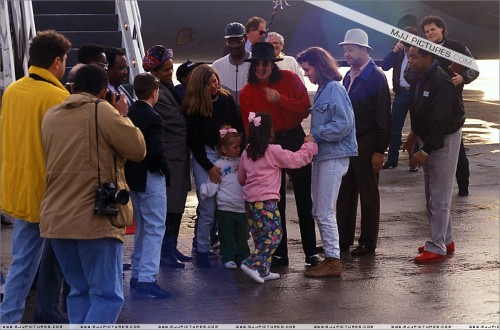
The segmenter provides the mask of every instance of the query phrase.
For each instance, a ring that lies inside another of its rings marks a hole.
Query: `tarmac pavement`
[[[499,294],[500,263],[499,258],[499,186],[498,103],[466,102],[466,108],[469,119],[464,128],[467,152],[470,163],[470,197],[458,197],[456,184],[453,195],[452,212],[456,250],[446,261],[427,265],[419,265],[412,262],[418,248],[428,237],[428,223],[425,207],[423,172],[409,173],[406,154],[400,153],[400,165],[394,169],[382,170],[380,178],[381,218],[378,247],[375,254],[356,258],[347,253],[341,255],[343,274],[341,278],[311,279],[304,277],[305,266],[292,190],[287,191],[288,227],[290,266],[272,270],[282,274],[280,279],[260,284],[255,282],[239,269],[229,270],[224,268],[219,259],[212,260],[212,269],[199,269],[192,263],[187,263],[184,269],[161,268],[157,283],[172,293],[172,297],[164,300],[134,298],[129,289],[130,270],[125,272],[125,302],[118,323],[133,324],[189,324],[248,325],[252,324],[275,325],[365,325],[422,325],[439,327],[443,325],[491,325],[498,330],[500,313]],[[196,204],[196,198],[192,191],[189,196],[180,235],[179,249],[186,254],[190,254]],[[11,227],[1,229],[1,269],[5,276],[10,261]],[[23,322],[32,323],[33,306],[36,295],[33,291],[28,302]],[[124,262],[129,262],[133,244],[133,236],[126,237]],[[318,246],[322,242],[318,233]]]

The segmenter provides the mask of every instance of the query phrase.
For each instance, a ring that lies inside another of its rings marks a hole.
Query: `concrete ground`
[[[160,269],[158,284],[172,292],[172,297],[166,300],[134,299],[129,292],[129,271],[125,272],[125,302],[118,322],[129,324],[234,324],[337,325],[341,324],[380,325],[414,324],[438,327],[442,325],[492,325],[498,329],[500,312],[499,297],[499,186],[498,103],[465,102],[469,119],[464,128],[467,152],[470,163],[470,197],[457,197],[458,187],[454,188],[452,211],[456,251],[443,262],[426,265],[415,264],[412,260],[419,246],[428,238],[428,224],[425,208],[423,172],[409,173],[407,163],[407,154],[400,154],[400,167],[382,171],[380,176],[381,218],[378,248],[374,255],[355,258],[346,253],[341,256],[343,274],[341,278],[309,279],[303,275],[306,268],[300,242],[297,214],[294,206],[293,191],[287,192],[290,266],[275,270],[281,274],[281,279],[260,284],[256,283],[240,270],[226,270],[218,259],[212,260],[212,269],[199,269],[189,262],[184,269]],[[181,231],[179,246],[184,253],[190,253],[196,203],[196,198],[191,191]],[[1,269],[5,275],[10,261],[11,228],[6,227],[1,229]],[[33,306],[36,295],[32,291],[23,322],[32,320]],[[132,251],[133,236],[126,236],[125,259],[128,263]],[[318,246],[322,242],[318,233]]]

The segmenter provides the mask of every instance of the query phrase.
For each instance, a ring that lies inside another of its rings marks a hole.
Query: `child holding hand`
[[[229,269],[235,269],[250,253],[247,241],[247,220],[245,212],[245,204],[242,198],[242,188],[237,179],[237,175],[240,157],[241,142],[241,138],[236,129],[229,127],[224,127],[220,129],[220,137],[218,147],[220,158],[213,164],[219,168],[221,179],[220,184],[215,184],[208,179],[206,183],[201,185],[200,190],[200,195],[202,199],[216,195],[217,206],[216,217],[217,215],[219,237],[220,241],[221,260],[225,267]]]
[[[243,187],[243,198],[245,202],[248,223],[254,242],[255,248],[252,254],[242,262],[241,269],[259,284],[267,280],[279,279],[280,275],[269,271],[272,255],[280,243],[282,236],[282,230],[278,202],[280,198],[281,168],[299,168],[311,162],[314,154],[318,151],[316,144],[311,136],[307,136],[300,150],[293,152],[284,149],[280,146],[272,143],[274,135],[269,114],[261,112],[256,114],[252,112],[249,114],[248,137],[248,144],[240,159],[238,174],[238,181]]]

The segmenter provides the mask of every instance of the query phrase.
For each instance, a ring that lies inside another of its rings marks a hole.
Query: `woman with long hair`
[[[318,265],[308,269],[304,274],[309,277],[341,277],[339,237],[335,208],[342,178],[347,172],[349,165],[349,157],[357,155],[357,144],[355,132],[354,113],[348,94],[340,81],[342,77],[338,70],[338,65],[332,56],[325,50],[319,47],[311,47],[298,54],[298,62],[311,82],[318,85],[318,89],[314,98],[314,103],[311,109],[311,124],[310,133],[318,145],[318,154],[313,157],[312,176],[312,182],[313,216],[317,223],[320,231],[325,257],[323,261]]]
[[[237,110],[234,100],[228,91],[220,87],[220,80],[216,72],[209,65],[203,64],[194,69],[183,100],[182,111],[186,116],[188,128],[188,142],[193,156],[192,161],[193,174],[196,186],[198,201],[197,248],[196,261],[199,267],[210,268],[208,256],[210,241],[210,232],[215,220],[216,198],[212,197],[203,199],[200,196],[200,186],[209,180],[215,183],[220,183],[221,179],[220,169],[214,164],[218,158],[216,150],[220,136],[219,130],[224,126],[228,125],[241,131],[242,127],[241,120],[238,116]]]

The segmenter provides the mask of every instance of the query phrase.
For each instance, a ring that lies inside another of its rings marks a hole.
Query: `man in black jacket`
[[[428,40],[470,57],[473,57],[467,47],[455,40],[447,39],[447,28],[443,19],[438,16],[425,16],[421,22],[421,28]],[[462,107],[463,103],[462,92],[465,84],[469,84],[477,78],[480,73],[475,70],[458,65],[446,58],[442,57],[436,57],[439,65],[449,76],[456,87]],[[461,143],[459,157],[456,170],[456,178],[459,189],[459,196],[466,197],[469,193],[469,162],[466,156],[465,148],[462,139]]]
[[[391,137],[390,141],[387,161],[383,165],[382,169],[388,169],[397,167],[399,158],[399,150],[402,143],[402,131],[408,111],[410,103],[410,84],[404,79],[404,75],[408,62],[408,57],[407,55],[410,44],[403,41],[399,40],[391,51],[382,61],[381,67],[385,72],[393,68],[392,77],[394,96],[391,114],[392,119],[391,130]],[[413,27],[409,26],[404,29],[405,31],[417,35],[417,30]],[[418,171],[418,167],[410,167],[410,171],[414,172]]]
[[[131,290],[136,288],[136,292],[158,298],[167,298],[171,295],[156,284],[156,276],[159,271],[161,249],[165,226],[167,199],[165,176],[168,176],[168,167],[164,157],[163,130],[163,118],[152,108],[158,100],[159,90],[159,80],[147,72],[136,76],[134,80],[134,89],[139,100],[129,107],[128,115],[131,120],[143,133],[146,143],[146,158],[140,162],[127,161],[125,165],[125,173],[127,182],[131,190],[130,195],[133,204],[134,218],[136,222],[136,231],[134,243],[134,251],[132,255],[132,271],[130,283]]]
[[[386,77],[369,56],[369,50],[373,50],[368,44],[368,35],[362,29],[353,29],[346,32],[344,41],[338,44],[343,47],[345,59],[350,66],[350,70],[344,78],[343,84],[348,92],[354,111],[356,127],[356,137],[358,145],[358,156],[350,158],[350,164],[347,174],[343,177],[337,202],[337,218],[338,222],[340,247],[341,251],[347,251],[354,241],[358,200],[358,195],[361,202],[361,233],[359,239],[359,244],[350,254],[354,256],[360,256],[374,253],[377,244],[380,216],[380,198],[378,186],[379,172],[382,167],[384,159],[384,153],[389,143],[391,123],[390,102],[390,93]]]
[[[413,155],[410,164],[416,166],[423,166],[424,174],[427,212],[430,226],[430,238],[425,245],[418,248],[419,253],[414,260],[418,263],[427,263],[445,260],[447,253],[452,253],[454,249],[450,211],[452,197],[454,172],[448,170],[456,167],[460,146],[462,132],[461,128],[465,120],[463,106],[453,82],[439,66],[434,55],[419,48],[411,46],[409,53],[409,68],[414,76],[411,80],[411,86],[414,97],[410,109],[412,131],[405,142],[404,150],[411,150],[418,139],[422,149]]]

